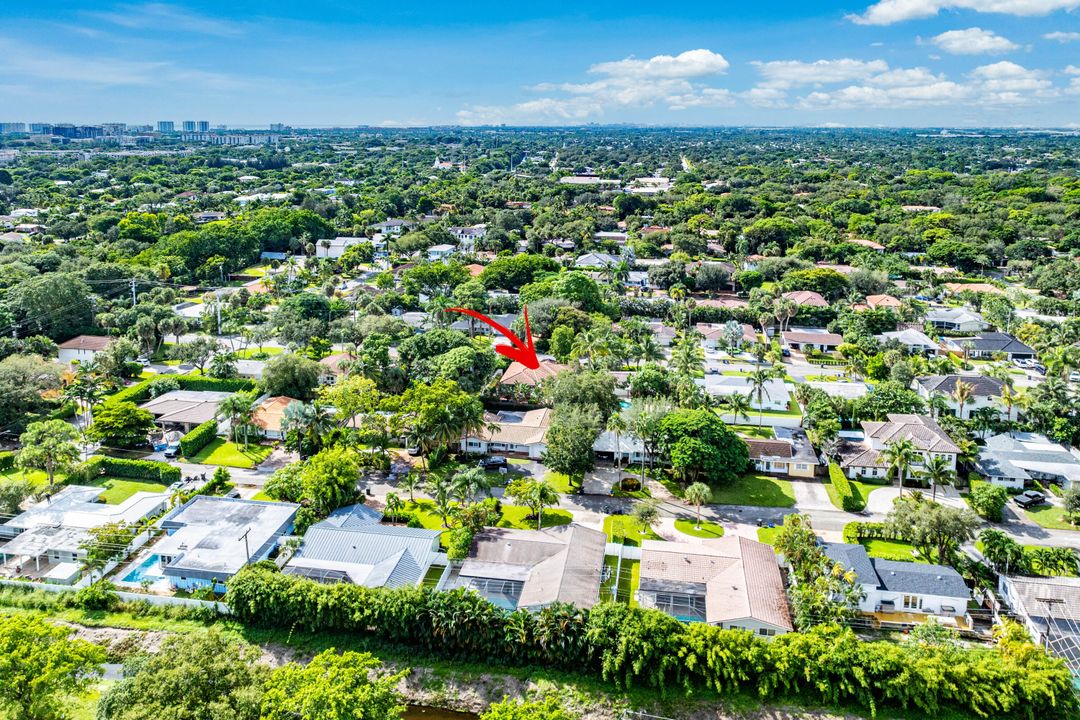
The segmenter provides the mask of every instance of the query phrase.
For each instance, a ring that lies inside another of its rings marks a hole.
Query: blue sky
[[[0,121],[151,122],[161,119],[207,119],[213,124],[255,127],[278,121],[298,126],[357,125],[645,123],[663,125],[697,125],[1076,126],[1080,118],[1080,0],[841,0],[671,3],[601,0],[572,4],[478,0],[463,2],[363,2],[346,0],[118,3],[56,1],[49,3],[3,3],[0,18]]]

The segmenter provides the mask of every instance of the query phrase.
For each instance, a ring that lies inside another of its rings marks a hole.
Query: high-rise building
[[[197,132],[209,132],[210,124],[207,120],[197,121]]]
[[[172,121],[158,121],[157,126],[157,131],[163,133],[170,133],[175,131],[175,123]]]
[[[103,123],[101,127],[105,136],[116,137],[121,136],[127,131],[127,125],[124,123]]]
[[[27,127],[25,122],[0,122],[0,134],[23,133],[27,132]]]
[[[185,120],[182,124],[183,132],[196,132],[196,121],[190,120]]]
[[[285,132],[291,128],[283,123],[271,123],[269,126],[269,130],[272,132]]]

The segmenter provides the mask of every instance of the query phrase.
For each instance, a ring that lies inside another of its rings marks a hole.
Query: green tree
[[[982,517],[993,522],[1002,522],[1004,510],[1009,497],[1007,490],[1003,487],[986,482],[974,482],[970,492],[969,499],[972,508]]]
[[[954,483],[956,474],[952,468],[949,460],[944,455],[934,455],[926,461],[924,471],[920,474],[930,485],[932,489],[932,500],[936,502],[936,494],[938,486],[950,485]]]
[[[132,402],[122,401],[105,403],[95,414],[94,421],[87,433],[88,437],[105,445],[122,448],[131,448],[145,444],[149,435],[155,428],[153,415],[148,411],[141,409]]]
[[[31,423],[20,437],[21,448],[17,456],[17,463],[24,468],[43,470],[47,475],[50,488],[54,486],[56,474],[69,472],[79,458],[79,449],[76,443],[79,437],[78,431],[70,424],[62,420],[57,419]]]
[[[905,498],[898,498],[886,518],[886,528],[913,545],[927,558],[936,554],[937,563],[951,564],[954,551],[962,544],[972,539],[981,522],[972,510],[951,507],[927,501],[916,493]]]
[[[284,396],[303,401],[309,401],[315,398],[323,368],[319,363],[301,355],[289,353],[276,356],[268,362],[265,368],[262,383],[264,392],[272,396]]]
[[[396,686],[410,671],[404,670],[394,674],[382,674],[373,678],[372,672],[382,667],[380,661],[371,654],[348,651],[339,654],[332,648],[319,653],[306,664],[290,663],[272,671],[264,686],[260,720],[394,720],[402,717],[405,706]]]
[[[808,517],[791,513],[786,517],[774,540],[775,551],[783,555],[795,578],[790,594],[796,625],[803,630],[815,625],[846,622],[855,616],[862,593],[855,572],[850,568],[845,568],[828,558],[818,541]]]
[[[43,619],[28,615],[11,615],[0,619],[0,707],[12,718],[23,720],[55,720],[66,716],[66,709],[71,697],[84,693],[96,683],[107,655],[102,647],[80,639],[73,639],[74,629],[53,624]]]
[[[888,476],[899,481],[900,496],[903,497],[904,479],[909,476],[912,466],[920,460],[920,454],[912,441],[907,438],[888,442],[881,454],[881,461],[885,463]]]
[[[88,530],[86,539],[80,543],[79,547],[85,554],[83,565],[89,572],[92,581],[94,577],[94,573],[102,570],[109,562],[123,558],[128,554],[128,549],[136,534],[135,529],[120,521],[105,524]]]
[[[694,506],[696,510],[696,519],[695,528],[700,530],[701,520],[701,507],[706,504],[711,500],[712,492],[709,486],[700,482],[696,482],[689,485],[684,492],[684,500]]]
[[[99,704],[97,720],[159,720],[170,718],[195,720],[227,717],[233,720],[259,720],[264,683],[269,671],[260,661],[260,650],[256,647],[227,638],[215,630],[203,633],[184,633],[166,637],[158,652],[148,655],[135,655],[125,663],[125,676],[103,695]]]
[[[560,405],[555,408],[546,438],[546,449],[542,460],[550,470],[567,475],[572,485],[581,485],[585,474],[595,468],[595,453],[593,447],[601,429],[599,412],[591,406]]]
[[[221,349],[218,341],[210,337],[200,335],[187,342],[178,345],[173,348],[173,357],[181,361],[195,366],[199,373],[203,373],[211,358]]]
[[[23,281],[11,289],[7,297],[7,305],[18,320],[33,331],[57,341],[68,338],[91,326],[94,318],[92,297],[89,286],[80,278],[72,273],[55,272],[45,274]]]
[[[687,409],[668,413],[659,421],[657,429],[657,442],[660,455],[670,463],[673,472],[682,482],[691,483],[701,479],[711,483],[732,482],[745,471],[749,463],[749,453],[746,443],[711,411],[700,409]]]
[[[0,513],[8,515],[17,515],[22,511],[21,504],[29,497],[34,494],[35,484],[27,478],[19,477],[0,480]]]
[[[545,481],[528,478],[517,478],[506,487],[506,495],[519,504],[528,508],[537,519],[537,529],[543,529],[543,509],[559,502],[559,493]]]
[[[301,474],[302,493],[304,498],[310,500],[311,508],[319,515],[324,517],[337,508],[350,504],[355,500],[357,492],[356,488],[361,468],[356,453],[352,449],[335,446],[324,449],[307,460]]]
[[[634,504],[630,514],[638,524],[643,535],[646,535],[651,532],[651,528],[658,522],[660,516],[658,503],[655,499],[650,498]]]

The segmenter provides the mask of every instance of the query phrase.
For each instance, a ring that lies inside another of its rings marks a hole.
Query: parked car
[[[1046,499],[1044,494],[1040,492],[1032,490],[1028,490],[1018,495],[1013,499],[1015,503],[1022,508],[1027,508],[1045,503]]]
[[[164,457],[170,459],[174,459],[179,457],[181,449],[179,443],[168,445],[164,452]]]
[[[1080,382],[1080,371],[1072,371],[1069,376],[1069,380],[1075,382]]]
[[[506,457],[496,456],[483,457],[479,462],[478,467],[486,470],[504,468],[508,465]]]

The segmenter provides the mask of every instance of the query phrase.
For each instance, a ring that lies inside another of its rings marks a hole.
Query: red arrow
[[[495,351],[514,361],[518,362],[530,369],[538,369],[540,364],[534,347],[526,305],[524,309],[525,333],[527,342],[523,342],[518,336],[509,329],[477,311],[458,307],[446,309],[447,312],[457,312],[468,315],[489,325],[510,340],[513,346],[503,345],[495,345]]]

